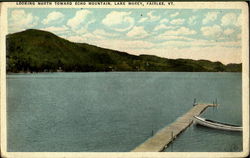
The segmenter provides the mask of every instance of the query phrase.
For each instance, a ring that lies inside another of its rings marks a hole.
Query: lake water
[[[102,72],[98,73],[50,73],[28,74],[13,74],[7,75],[7,122],[8,142],[7,147],[9,151],[32,152],[30,151],[43,152],[88,152],[92,151],[103,152],[125,152],[131,150],[152,136],[152,130],[155,132],[176,120],[180,116],[189,110],[192,106],[194,98],[199,102],[211,103],[217,98],[219,104],[219,108],[210,108],[206,109],[202,116],[212,119],[240,125],[242,124],[242,114],[241,87],[242,83],[241,73],[200,73],[168,72]],[[229,151],[242,151],[242,134],[237,132],[228,132],[192,125],[173,142],[165,151],[216,151],[220,152]]]

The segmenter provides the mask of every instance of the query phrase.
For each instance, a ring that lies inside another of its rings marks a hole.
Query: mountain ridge
[[[233,63],[225,65],[220,62],[213,62],[206,60],[178,59],[171,59],[160,57],[153,55],[133,55],[125,52],[104,48],[84,43],[77,43],[71,42],[52,33],[51,32],[33,29],[29,29],[24,31],[6,35],[6,44],[7,72],[54,72],[58,71],[73,72],[88,72],[111,71],[149,71],[172,72],[174,71],[179,72],[241,72],[242,64],[233,64]]]

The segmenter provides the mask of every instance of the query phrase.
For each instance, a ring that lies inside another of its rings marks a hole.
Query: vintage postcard
[[[249,58],[248,45],[249,41],[248,10],[247,2],[173,2],[169,1],[153,2],[71,2],[9,2],[1,3],[1,94],[1,155],[8,158],[13,157],[98,157],[102,158],[123,157],[151,157],[246,157],[249,153]]]

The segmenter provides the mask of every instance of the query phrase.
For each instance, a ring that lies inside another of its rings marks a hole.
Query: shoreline
[[[88,72],[6,72],[6,75],[19,74],[50,74],[67,73],[147,73],[145,72],[150,73],[218,73],[222,74],[229,73],[241,73],[242,75],[242,72],[218,72],[204,71],[196,72],[180,71],[99,71],[93,72],[95,71],[92,71]]]

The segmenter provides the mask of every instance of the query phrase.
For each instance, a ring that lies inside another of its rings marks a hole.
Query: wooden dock
[[[201,114],[207,107],[213,107],[218,105],[216,104],[196,104],[195,106],[182,116],[177,119],[176,121],[165,127],[159,131],[153,136],[137,147],[131,152],[159,152],[164,150],[164,149],[168,147],[166,146],[170,143],[182,132],[188,127],[192,124],[193,120],[193,116],[197,116]]]

